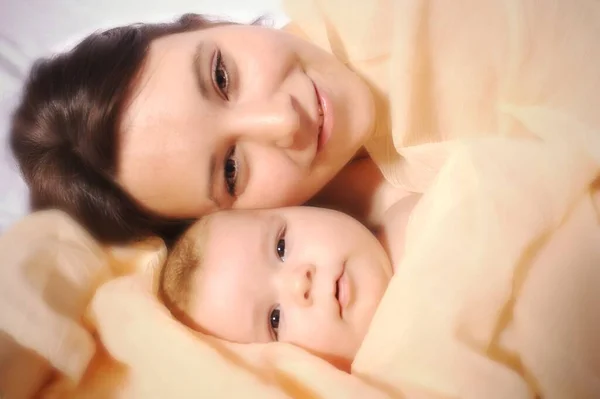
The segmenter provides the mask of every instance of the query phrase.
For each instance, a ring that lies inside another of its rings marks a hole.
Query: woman
[[[220,208],[254,208],[300,204],[310,199],[350,161],[370,133],[374,122],[373,99],[367,85],[336,58],[306,41],[280,31],[258,27],[209,22],[198,15],[186,15],[173,24],[129,26],[91,35],[70,52],[39,63],[32,71],[24,99],[14,118],[12,145],[31,190],[33,208],[58,207],[72,214],[100,238],[110,241],[119,241],[154,233],[169,235],[177,232],[185,222]]]
[[[174,24],[130,26],[90,36],[71,52],[41,63],[33,71],[21,106],[15,115],[11,144],[31,188],[33,208],[58,207],[72,214],[100,238],[107,241],[122,241],[155,233],[167,238],[177,233],[188,221],[220,208],[259,208],[311,203],[341,209],[375,227],[390,204],[410,191],[424,191],[445,158],[445,142],[458,137],[486,134],[528,134],[513,109],[533,105],[566,114],[578,123],[599,127],[600,55],[594,40],[600,32],[600,5],[589,1],[559,1],[540,8],[534,0],[510,1],[457,1],[355,2],[350,9],[342,0],[316,0],[312,2],[289,1],[288,9],[294,23],[283,32],[264,28],[210,23],[198,16],[186,16]]]

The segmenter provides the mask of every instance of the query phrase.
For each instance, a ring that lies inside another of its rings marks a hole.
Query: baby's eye
[[[276,307],[272,309],[269,315],[269,325],[274,337],[275,337],[275,341],[279,339],[278,335],[280,316],[280,308],[278,304]]]
[[[278,240],[276,248],[276,251],[277,255],[281,261],[285,261],[286,250],[285,249],[286,244],[285,243],[285,237],[281,236]],[[285,234],[285,233],[286,232],[282,233]]]

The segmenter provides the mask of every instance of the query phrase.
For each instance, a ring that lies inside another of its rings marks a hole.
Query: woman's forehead
[[[125,107],[121,124],[121,130],[126,132],[130,130],[139,128],[146,129],[164,123],[177,123],[177,117],[176,111],[186,105],[181,103],[189,93],[185,89],[194,88],[193,61],[191,52],[185,50],[185,46],[181,45],[154,47],[154,43],[137,77],[133,82],[130,92],[130,97]]]

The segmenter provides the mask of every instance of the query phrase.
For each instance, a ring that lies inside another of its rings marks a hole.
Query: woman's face
[[[362,80],[332,55],[301,39],[282,31],[259,27],[230,25],[168,36],[154,41],[121,122],[118,177],[119,184],[145,207],[164,216],[181,218],[196,217],[224,208],[254,209],[301,204],[311,198],[337,174],[363,144],[374,126],[374,107],[371,92]]]

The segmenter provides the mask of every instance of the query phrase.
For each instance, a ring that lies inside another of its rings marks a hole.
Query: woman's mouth
[[[318,109],[319,114],[318,125],[318,136],[320,139],[322,132],[324,119],[323,110],[320,102],[319,100]]]
[[[326,94],[321,91],[316,84],[314,84],[317,101],[318,120],[317,153],[321,152],[329,139],[331,134],[333,119],[332,120],[331,104],[329,99]]]

